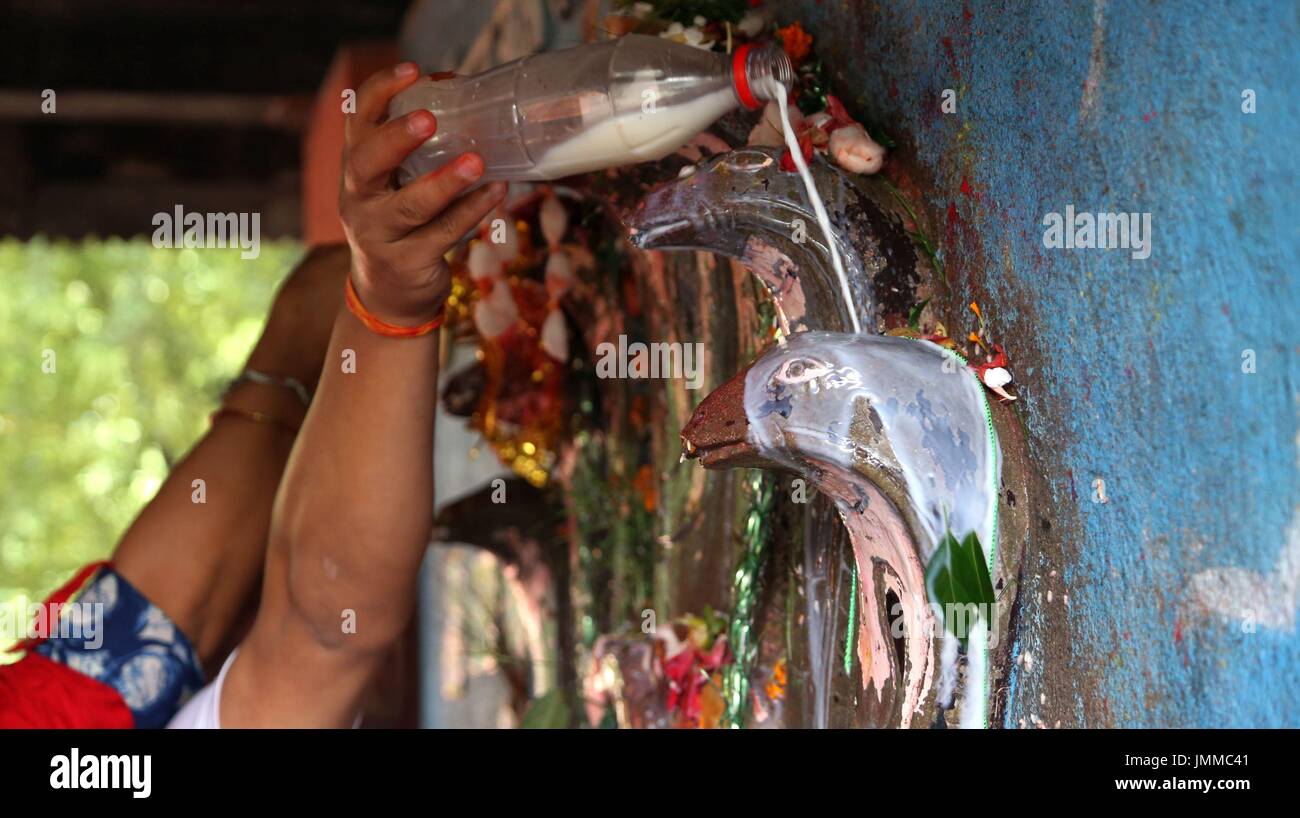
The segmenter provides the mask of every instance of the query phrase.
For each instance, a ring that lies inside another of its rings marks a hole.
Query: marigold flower
[[[810,54],[813,37],[803,30],[800,22],[797,21],[788,26],[777,30],[777,34],[781,41],[784,49],[792,64],[797,67]]]

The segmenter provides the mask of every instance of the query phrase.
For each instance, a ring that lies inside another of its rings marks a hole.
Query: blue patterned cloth
[[[102,619],[90,627],[69,628],[67,632],[85,634],[87,639],[60,637],[57,629],[51,638],[37,646],[34,651],[116,689],[132,714],[137,728],[163,728],[189,698],[205,684],[200,662],[188,639],[164,612],[154,605],[117,572],[105,566],[85,585],[65,614],[72,617],[92,616],[93,605],[102,605]]]

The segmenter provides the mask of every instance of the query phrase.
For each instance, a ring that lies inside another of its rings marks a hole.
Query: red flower
[[[698,724],[701,713],[701,693],[705,685],[709,683],[712,672],[720,668],[728,659],[726,636],[718,636],[707,654],[690,643],[664,663],[664,671],[669,683],[669,692],[667,704],[669,711],[679,711],[682,722],[693,726]]]
[[[993,344],[994,355],[990,357],[986,363],[980,364],[976,364],[972,367],[981,375],[990,368],[999,367],[1007,367],[1009,360],[1003,348],[1000,344]]]
[[[813,38],[803,30],[801,23],[797,21],[795,23],[777,30],[777,36],[792,64],[797,68],[810,53]]]
[[[813,143],[811,135],[806,131],[798,136],[798,142],[806,164],[811,162],[813,154]],[[783,153],[780,162],[780,167],[783,171],[796,173],[797,169],[790,151],[788,148]]]
[[[857,124],[855,120],[848,114],[846,109],[838,98],[828,93],[827,98],[827,105],[825,112],[831,116],[832,121],[823,127],[828,134],[846,125]]]

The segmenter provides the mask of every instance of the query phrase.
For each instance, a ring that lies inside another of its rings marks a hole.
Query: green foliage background
[[[15,622],[16,607],[42,599],[84,563],[106,557],[141,507],[153,496],[170,467],[199,438],[224,384],[237,373],[259,335],[276,287],[303,252],[297,242],[262,242],[258,258],[241,260],[238,249],[155,249],[147,239],[123,240],[51,241],[0,239],[0,601]],[[54,373],[43,371],[48,349],[54,351]],[[0,651],[13,641],[0,632]]]

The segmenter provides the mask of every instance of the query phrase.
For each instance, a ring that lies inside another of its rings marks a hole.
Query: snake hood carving
[[[981,388],[967,368],[949,352],[927,342],[888,337],[806,331],[771,349],[702,401],[682,434],[685,453],[710,469],[743,466],[781,469],[802,475],[833,499],[850,534],[863,583],[864,607],[859,644],[864,686],[874,685],[878,698],[887,690],[899,691],[898,720],[905,727],[926,699],[934,679],[934,618],[925,597],[924,565],[947,529],[960,536],[974,530],[986,544],[994,538],[998,453]],[[903,606],[905,647],[901,667],[887,626],[899,612],[885,610],[885,592],[892,592]]]
[[[845,174],[818,157],[809,166],[826,207],[855,304],[844,305],[825,240],[797,175],[780,170],[778,148],[747,147],[705,159],[681,178],[652,190],[626,218],[633,243],[643,249],[702,249],[737,258],[767,287],[778,307],[782,328],[788,332],[814,329],[846,330],[852,325],[846,310],[855,309],[864,329],[883,332],[887,315],[905,315],[914,301],[916,287],[928,269],[928,261],[915,251],[900,209],[880,179]]]
[[[773,347],[703,401],[682,433],[688,454],[707,467],[766,466],[807,473],[815,477],[827,469],[852,472],[871,481],[905,511],[909,529],[914,532],[927,558],[947,529],[960,535],[974,530],[987,543],[992,535],[997,469],[997,444],[987,420],[985,394],[969,369],[954,354],[928,342],[900,338],[811,331],[792,335],[785,344]]]
[[[770,291],[787,341],[769,350],[703,400],[682,432],[684,454],[709,468],[756,467],[795,472],[833,500],[849,535],[860,576],[863,612],[857,644],[864,689],[873,690],[883,720],[906,727],[937,700],[949,707],[954,661],[945,662],[942,675],[933,613],[926,599],[924,566],[945,532],[976,532],[987,549],[993,543],[999,465],[997,444],[981,386],[958,357],[928,342],[866,334],[846,334],[852,309],[868,331],[882,332],[920,300],[917,288],[935,281],[934,272],[913,245],[901,206],[884,180],[846,174],[818,159],[810,165],[850,282],[852,304],[843,301],[823,236],[797,176],[780,170],[778,149],[749,147],[707,158],[678,179],[653,190],[627,218],[633,242],[643,249],[687,248],[709,250],[739,259]],[[901,603],[904,630],[901,644],[890,630],[901,612],[886,609],[891,595]]]

